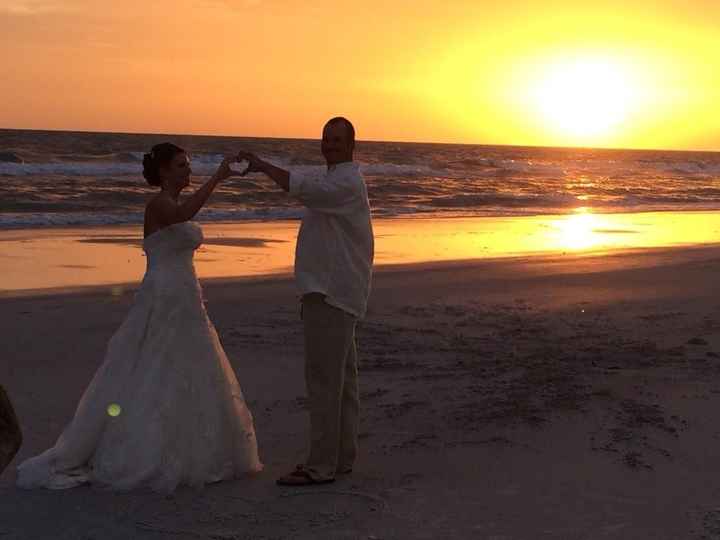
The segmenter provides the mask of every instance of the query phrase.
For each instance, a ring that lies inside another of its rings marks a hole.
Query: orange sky
[[[316,137],[325,118],[341,113],[353,119],[360,139],[543,145],[571,145],[648,148],[720,149],[720,6],[718,0],[629,1],[580,2],[449,0],[370,0],[363,2],[312,0],[202,0],[98,2],[94,0],[4,0],[0,6],[1,127],[293,137]]]

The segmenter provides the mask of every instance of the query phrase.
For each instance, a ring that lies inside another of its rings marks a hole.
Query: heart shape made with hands
[[[235,162],[230,164],[230,169],[234,175],[244,176],[249,172],[250,165],[249,161],[245,159],[240,159]]]

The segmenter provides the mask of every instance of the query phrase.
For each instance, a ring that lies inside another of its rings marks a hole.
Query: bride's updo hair
[[[154,146],[150,153],[144,154],[143,163],[143,175],[150,185],[157,186],[161,186],[161,179],[159,173],[159,168],[166,165],[171,162],[174,157],[178,154],[185,153],[185,150],[171,143],[161,143]]]

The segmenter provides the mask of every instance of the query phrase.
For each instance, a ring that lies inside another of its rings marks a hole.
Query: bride
[[[171,143],[157,144],[144,158],[144,175],[149,183],[162,189],[146,206],[143,248],[147,255],[147,270],[127,318],[109,341],[105,359],[82,396],[74,417],[51,449],[18,465],[18,487],[64,489],[87,483],[118,490],[146,487],[163,492],[172,492],[179,485],[198,486],[261,470],[252,417],[217,334],[206,313],[192,258],[202,239],[201,227],[189,221],[202,207],[219,182],[237,173],[229,168],[234,159],[226,158],[212,177],[192,195],[180,203],[178,196],[189,183],[191,169],[187,153]]]

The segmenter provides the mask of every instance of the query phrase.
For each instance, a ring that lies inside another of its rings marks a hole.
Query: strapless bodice
[[[192,222],[182,222],[165,227],[153,233],[144,239],[143,248],[147,257],[147,269],[148,273],[172,268],[182,270],[192,269],[192,261],[195,250],[202,244],[203,234],[200,226]]]

